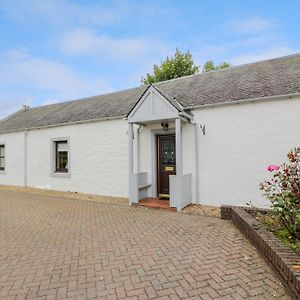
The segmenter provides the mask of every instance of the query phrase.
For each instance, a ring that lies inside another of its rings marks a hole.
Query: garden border
[[[298,255],[281,242],[274,234],[268,231],[253,217],[248,213],[255,212],[267,213],[269,209],[259,209],[246,207],[230,206],[225,206],[221,206],[221,219],[225,219],[229,220],[231,219],[234,224],[258,250],[271,265],[279,275],[282,281],[291,294],[293,299],[300,299],[300,270],[291,268],[296,265],[300,265],[300,256]]]

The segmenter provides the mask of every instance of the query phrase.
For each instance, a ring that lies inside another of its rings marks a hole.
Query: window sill
[[[65,178],[71,178],[71,174],[70,172],[66,173],[62,172],[52,172],[51,175],[52,177]]]

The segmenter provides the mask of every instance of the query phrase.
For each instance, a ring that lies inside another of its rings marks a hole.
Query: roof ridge
[[[207,75],[204,73],[187,76],[191,79],[180,78],[159,83],[153,84],[154,88],[176,107],[181,107],[190,109],[209,104],[233,103],[244,100],[251,99],[257,99],[282,95],[300,94],[300,85],[299,81],[300,75],[300,53],[232,67],[222,70],[207,72],[207,74],[214,72],[219,75]],[[145,91],[149,88],[149,85],[141,85],[139,86],[119,91],[115,91],[104,94],[82,98],[32,108],[25,113],[20,111],[16,114],[11,115],[0,122],[0,133],[6,130],[18,130],[24,128],[33,128],[37,126],[64,124],[81,121],[126,115]]]
[[[284,59],[295,56],[300,56],[300,53],[296,53],[292,54],[283,56],[266,59],[260,60],[253,62],[236,65],[232,65],[226,68],[204,72],[203,71],[196,74],[189,75],[171,79],[154,83],[153,84],[153,85],[157,85],[178,80],[180,80],[196,76],[204,76],[207,74],[209,74],[219,72],[223,72],[228,71],[234,69],[245,67],[262,63],[275,60],[277,61],[278,60]]]
[[[159,85],[179,80],[183,80],[189,78],[199,76],[205,76],[208,74],[210,74],[218,72],[225,72],[229,71],[233,69],[241,68],[269,61],[285,59],[289,57],[298,56],[300,56],[300,53],[294,53],[296,54],[287,55],[279,57],[272,58],[259,61],[233,66],[218,70],[214,70],[206,72],[201,72],[196,74],[184,76],[183,77],[175,78],[159,82],[154,83],[152,84],[153,86],[158,88]],[[147,85],[142,85],[125,89],[95,95],[91,96],[58,102],[50,104],[35,106],[37,107],[32,107],[29,109],[33,110],[38,109],[42,107],[51,107],[57,105],[61,105],[68,104],[73,102],[89,100],[102,96],[108,96],[106,95],[116,94],[132,90],[136,90],[141,88],[144,87],[150,86],[149,84]],[[177,100],[181,106],[183,104],[181,103],[180,103],[176,98],[176,102]]]
[[[292,57],[300,56],[300,52],[298,53],[297,53],[276,57],[265,59],[260,60],[252,62],[240,64],[238,65],[233,65],[226,68],[215,70],[210,71],[196,74],[194,75],[202,74],[206,74],[214,72],[223,72],[228,71],[234,69],[245,67],[258,64],[263,63],[270,61],[276,61]]]

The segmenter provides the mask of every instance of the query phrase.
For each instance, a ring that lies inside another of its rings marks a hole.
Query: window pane
[[[64,141],[65,142],[57,142],[57,151],[60,152],[64,151],[68,151],[68,143]]]
[[[68,167],[68,153],[66,152],[59,152],[58,155],[58,168],[60,169],[64,169],[62,170],[66,169],[67,171]]]
[[[4,164],[5,161],[4,158],[0,158],[0,169],[4,169],[5,165]]]
[[[4,145],[0,145],[0,157],[4,157],[5,155],[5,149]]]
[[[168,140],[167,139],[162,141],[162,165],[174,165],[176,161],[176,151],[175,140],[172,139]]]
[[[68,171],[68,142],[66,141],[60,141],[56,142],[56,159],[55,157],[56,163],[56,171],[59,172],[63,172],[67,173]]]

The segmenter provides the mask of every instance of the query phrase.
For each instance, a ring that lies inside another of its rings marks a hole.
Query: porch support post
[[[183,170],[182,155],[182,137],[181,124],[181,120],[182,119],[178,118],[175,120],[176,134],[176,175],[180,175],[179,176],[183,174]]]
[[[140,171],[140,141],[139,143],[140,132],[141,126],[139,126],[136,131],[136,157],[137,155],[136,164],[136,172],[139,173]]]
[[[129,204],[131,205],[133,194],[133,189],[132,185],[133,185],[132,181],[133,167],[133,125],[132,123],[128,123],[128,169],[129,193]]]
[[[200,204],[199,201],[200,190],[199,181],[199,129],[198,124],[194,123],[195,135],[195,171],[196,189],[196,203],[199,204]]]
[[[128,171],[130,176],[133,172],[133,125],[134,124],[130,123],[128,125],[128,157],[129,155],[128,159],[129,167]]]

